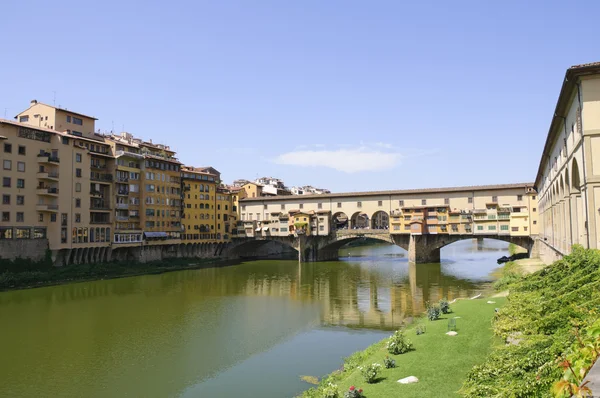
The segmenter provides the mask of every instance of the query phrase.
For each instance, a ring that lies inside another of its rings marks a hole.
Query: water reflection
[[[396,328],[404,319],[424,310],[426,302],[474,295],[486,286],[486,277],[494,267],[498,253],[479,250],[470,242],[449,246],[449,259],[441,264],[409,265],[396,246],[353,248],[347,252],[361,255],[346,258],[336,262],[299,264],[293,261],[260,261],[225,267],[75,284],[28,290],[0,293],[0,371],[5,377],[0,386],[0,396],[136,396],[155,397],[176,396],[210,379],[217,397],[222,385],[214,381],[229,368],[239,370],[248,360],[259,361],[260,355],[276,349],[304,350],[298,342],[313,336],[335,336],[337,349],[347,354],[359,348],[357,340],[368,344],[382,335],[350,335],[348,329],[376,330]],[[287,367],[285,358],[275,359],[266,355],[261,365],[265,373]],[[306,358],[312,362],[340,359],[327,357],[323,341],[311,340],[316,352],[323,351],[323,358]],[[284,377],[277,392],[292,388],[290,395],[300,387]],[[297,380],[296,373],[285,376]]]

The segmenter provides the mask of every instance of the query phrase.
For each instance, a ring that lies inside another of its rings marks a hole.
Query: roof
[[[31,102],[29,107],[14,117],[16,119],[17,119],[19,115],[25,112],[26,112],[34,106],[37,105],[42,105],[61,111],[70,113],[76,115],[95,120],[99,120],[98,119],[92,116],[87,115],[69,110],[65,108],[62,108],[43,103],[38,101],[34,100],[36,102]]]
[[[271,202],[284,201],[293,201],[315,199],[321,200],[327,198],[340,198],[356,196],[364,197],[375,196],[386,196],[412,194],[435,193],[464,192],[511,189],[532,187],[533,183],[515,183],[513,184],[483,185],[475,186],[450,187],[442,188],[431,188],[417,189],[395,190],[356,192],[321,194],[285,196],[246,198],[241,200],[241,202],[258,202],[267,201]],[[429,205],[423,207],[442,207]]]
[[[579,78],[587,75],[600,74],[600,61],[572,66],[567,69],[557,101],[550,125],[546,140],[541,157],[535,182],[537,188],[540,184],[543,173],[545,158],[550,162],[549,154],[554,144],[560,133],[559,128],[563,126],[563,119],[568,112],[568,108],[571,102],[571,98],[575,95]]]
[[[202,174],[214,176],[216,177],[218,175],[211,172],[207,170],[212,168],[203,167],[183,166],[182,167],[182,171],[185,171],[198,174]]]
[[[59,131],[42,127],[38,127],[31,125],[14,121],[0,118],[0,124],[8,124],[13,125],[18,127],[22,127],[29,128],[35,130],[47,132],[52,133],[59,135],[61,134]],[[72,137],[74,136],[70,135],[68,135]]]

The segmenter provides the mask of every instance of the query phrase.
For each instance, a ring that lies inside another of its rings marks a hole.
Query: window
[[[399,206],[404,206],[404,200],[399,200]]]
[[[67,123],[71,123],[71,116],[69,115],[67,115],[66,118]]]
[[[322,209],[322,203],[318,203],[318,209]]]
[[[82,155],[80,153],[76,153],[76,162],[81,163],[82,161]]]
[[[511,227],[511,231],[514,232],[515,232],[519,231],[519,227]]]
[[[285,204],[281,204],[281,210],[285,210]]]
[[[39,213],[38,217],[38,221],[41,222],[45,221],[44,220],[44,215],[43,213]]]
[[[536,212],[537,211],[535,207],[531,210],[534,212]]]
[[[421,202],[422,205],[426,205],[427,203],[426,199],[423,199]]]
[[[75,213],[75,223],[80,223],[81,221],[81,214],[79,213]]]
[[[496,226],[494,225],[489,225],[488,228],[488,230],[494,230],[494,231],[496,230]]]
[[[324,229],[324,225],[320,225],[319,228],[320,231],[324,231],[325,227]]]
[[[16,222],[24,222],[24,212],[17,212],[16,215]]]
[[[533,223],[533,225],[536,225],[537,224],[537,220],[534,220]]]
[[[362,207],[362,202],[358,201],[360,202],[357,202],[357,207],[360,208]]]
[[[3,177],[3,187],[11,187],[11,178],[9,177]]]
[[[342,203],[340,202],[337,203],[337,208],[341,208],[342,207]]]
[[[5,205],[9,205],[10,203],[10,195],[8,195],[4,194],[3,196],[2,194],[2,204]]]
[[[528,227],[526,226],[524,226],[524,231],[528,231]]]
[[[6,143],[4,145],[4,152],[7,153],[12,153],[12,144]]]
[[[509,227],[508,225],[501,225],[500,228],[501,231],[508,231]]]
[[[492,201],[493,203],[497,203],[498,201],[498,200],[497,196],[492,196]]]
[[[471,204],[473,203],[473,198],[471,197],[468,198],[468,203]]]
[[[532,196],[532,200],[535,200],[536,198],[536,196]]]
[[[300,204],[299,207],[301,209],[303,209],[303,204]]]
[[[383,202],[382,201],[378,201],[378,205],[379,207],[383,206]]]
[[[12,164],[11,160],[4,160],[3,163],[3,169],[6,170],[11,170],[12,168]]]
[[[18,148],[18,154],[21,155],[26,155],[26,147],[21,145],[19,145]]]
[[[50,215],[51,217],[50,221],[52,222],[56,222],[57,217],[56,214],[54,214],[54,213]]]
[[[81,200],[80,198],[76,198],[75,201],[75,207],[80,208],[81,206]]]
[[[81,183],[76,183],[75,186],[75,191],[77,192],[81,192]]]
[[[266,211],[268,207],[268,205],[265,205],[263,207]]]
[[[19,122],[24,123],[28,122],[29,120],[29,116],[27,115],[23,116],[20,116],[19,118]]]
[[[17,195],[16,200],[16,204],[19,205],[24,205],[24,196],[22,195]]]
[[[445,198],[444,200],[444,204],[447,205],[451,204],[450,203],[450,199],[449,198]]]
[[[517,201],[522,201],[523,199],[523,195],[517,195]]]
[[[17,179],[17,188],[24,188],[25,184],[24,179]]]
[[[80,125],[80,127],[83,123],[81,118],[73,117],[72,119],[72,123],[76,125]]]
[[[2,212],[2,220],[3,222],[7,222],[10,221],[10,213],[8,212]]]
[[[76,170],[76,177],[82,177],[82,169],[78,168]]]
[[[64,145],[68,145],[69,143],[69,138],[67,137],[62,137],[62,142]],[[65,242],[62,243],[66,243],[66,239]]]
[[[483,230],[483,226],[482,225],[478,225],[477,228],[477,230],[481,230],[479,231]]]
[[[17,162],[17,171],[20,172],[25,172],[25,162]]]

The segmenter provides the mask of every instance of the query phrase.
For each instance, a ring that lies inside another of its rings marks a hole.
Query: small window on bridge
[[[322,209],[322,203],[318,203],[318,209]]]
[[[361,208],[362,206],[362,202],[357,202],[357,207]]]
[[[404,200],[399,200],[399,206],[404,206]]]
[[[450,199],[449,198],[445,198],[444,200],[444,204],[447,205],[451,204],[450,203]]]
[[[379,207],[383,206],[383,202],[382,201],[378,201],[378,206],[381,206]]]
[[[492,202],[496,203],[497,201],[498,203],[498,197],[496,196],[492,196]]]
[[[427,203],[426,199],[423,199],[421,203],[423,206],[427,204]]]
[[[281,204],[281,210],[285,210],[285,204]]]
[[[523,195],[517,195],[517,199],[518,201],[522,201],[523,199]]]
[[[473,203],[473,198],[471,197],[468,198],[468,203],[471,204]]]
[[[302,209],[303,209],[303,204],[299,204],[299,208]]]
[[[340,202],[337,203],[337,208],[341,208],[342,207],[342,203]]]
[[[264,205],[264,206],[265,211],[268,207],[268,205]]]

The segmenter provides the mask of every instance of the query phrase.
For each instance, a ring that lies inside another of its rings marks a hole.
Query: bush
[[[421,326],[417,326],[415,330],[416,330],[416,334],[419,335],[424,334],[426,331],[426,329],[425,325],[419,325]]]
[[[395,368],[396,364],[395,365],[395,360],[386,356],[383,361],[385,368],[389,369],[390,368]]]
[[[377,363],[372,363],[372,364],[364,366],[359,367],[360,370],[362,375],[367,383],[371,384],[376,382],[378,378],[380,370],[381,370],[381,365]]]
[[[324,387],[323,392],[323,398],[339,398],[339,393],[337,385],[332,383],[328,383],[328,385]]]
[[[440,306],[436,305],[432,305],[428,303],[427,304],[427,316],[430,321],[432,321],[436,320],[440,318],[441,312]]]
[[[344,394],[344,398],[362,398],[365,396],[362,394],[363,390],[362,389],[358,389],[354,386],[351,386],[348,391],[347,390]]]
[[[409,340],[405,338],[403,331],[397,330],[389,339],[387,343],[386,347],[389,353],[395,355],[402,354],[412,349],[412,344]]]
[[[451,312],[448,300],[445,298],[444,298],[439,301],[439,305],[440,309],[443,314],[448,314]]]

